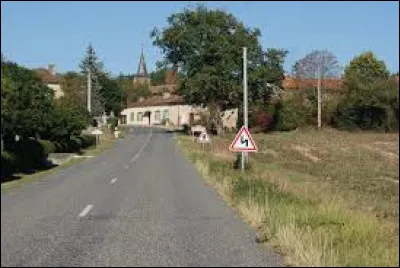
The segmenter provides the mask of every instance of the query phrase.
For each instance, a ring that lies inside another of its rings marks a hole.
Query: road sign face
[[[242,127],[236,136],[229,148],[229,150],[236,152],[254,152],[258,151],[258,149],[248,130],[245,126],[242,126]]]
[[[203,143],[207,143],[211,142],[209,135],[208,136],[207,132],[203,131],[203,133],[202,131],[198,138],[198,142]]]
[[[93,130],[92,133],[94,135],[100,135],[104,133],[100,130],[96,129],[97,130]]]

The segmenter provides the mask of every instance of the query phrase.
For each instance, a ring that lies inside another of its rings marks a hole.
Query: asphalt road
[[[112,149],[99,156],[70,167],[41,180],[1,194],[1,266],[276,266],[280,265],[280,258],[265,247],[255,242],[255,233],[224,202],[213,189],[206,185],[195,169],[175,146],[172,134],[162,129],[151,128],[135,128],[123,139],[118,141]]]

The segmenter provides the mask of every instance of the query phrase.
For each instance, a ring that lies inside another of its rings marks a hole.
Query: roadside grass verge
[[[180,134],[176,135],[177,142],[202,175],[245,220],[259,232],[259,242],[269,242],[284,258],[285,264],[295,266],[399,266],[398,192],[395,162],[382,157],[382,152],[377,153],[373,150],[364,148],[364,144],[398,144],[398,136],[381,134],[343,133],[329,129],[322,132],[307,130],[294,132],[253,135],[259,147],[260,152],[251,156],[250,160],[253,168],[245,173],[232,168],[234,157],[227,149],[234,135],[214,137],[211,148],[202,150],[201,145],[192,142],[191,138]],[[375,179],[375,176],[390,176],[391,180]],[[387,157],[395,158],[396,150],[389,146],[392,151]],[[307,150],[299,150],[295,145],[306,148],[314,148]],[[366,172],[363,168],[367,168],[371,173]]]
[[[27,183],[31,183],[38,180],[46,178],[49,175],[66,168],[79,163],[88,159],[87,157],[94,157],[102,153],[111,148],[114,144],[115,140],[111,133],[105,132],[104,136],[101,136],[99,145],[90,147],[85,149],[81,149],[79,154],[80,158],[74,158],[67,162],[57,166],[41,170],[36,170],[35,173],[31,174],[18,173],[12,175],[13,179],[10,181],[1,183],[1,191],[6,192],[10,190],[21,186]]]

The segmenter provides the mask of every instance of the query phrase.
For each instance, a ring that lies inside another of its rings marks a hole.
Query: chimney
[[[56,73],[55,69],[55,65],[53,64],[49,64],[48,67],[48,71],[53,75],[57,74]]]

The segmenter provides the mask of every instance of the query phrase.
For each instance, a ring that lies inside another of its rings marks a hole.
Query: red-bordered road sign
[[[242,126],[229,148],[229,150],[236,152],[256,152],[259,150],[258,149],[248,130],[245,126]]]

